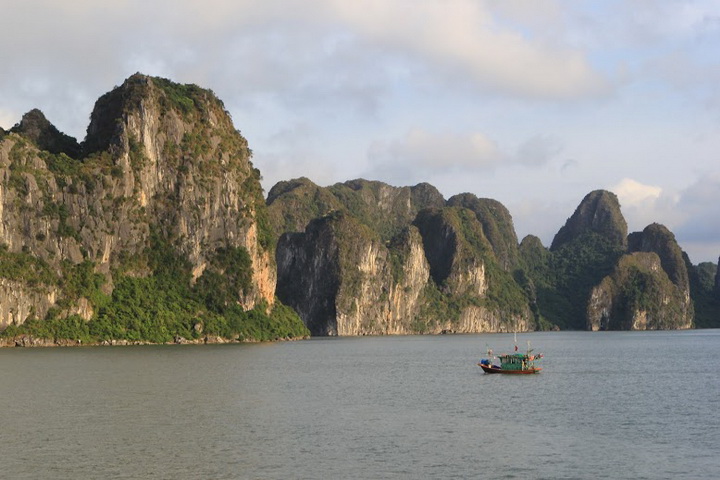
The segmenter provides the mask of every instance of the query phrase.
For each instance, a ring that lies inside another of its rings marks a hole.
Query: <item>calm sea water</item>
[[[0,349],[0,477],[10,479],[282,479],[474,478],[687,479],[719,478],[720,467],[720,330],[668,332],[540,333],[518,335],[521,350],[529,339],[537,352],[545,352],[542,374],[531,376],[486,375],[475,365],[489,346],[497,352],[513,347],[512,335],[485,335],[331,338],[275,344],[206,346],[98,347],[41,349]]]

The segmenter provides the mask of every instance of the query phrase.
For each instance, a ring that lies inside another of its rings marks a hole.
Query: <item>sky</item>
[[[323,187],[359,177],[405,187],[427,181],[446,197],[465,192],[500,201],[510,210],[519,239],[534,234],[547,246],[587,193],[599,188],[617,193],[630,233],[657,221],[670,229],[693,263],[717,262],[720,255],[720,0],[203,0],[117,0],[109,3],[95,0],[0,0],[0,127],[10,129],[27,111],[38,107],[59,130],[83,140],[95,100],[137,72],[212,89],[232,115],[234,125],[248,140],[266,192],[278,181],[305,176]]]

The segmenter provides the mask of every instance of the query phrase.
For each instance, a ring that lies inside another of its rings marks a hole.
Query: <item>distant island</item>
[[[305,177],[277,183],[265,199],[247,141],[234,126],[222,102],[209,90],[136,73],[96,101],[85,138],[81,143],[57,130],[38,109],[30,111],[9,131],[0,130],[0,218],[0,344],[8,346],[95,344],[240,342],[300,338],[310,335],[363,335],[498,332],[566,329],[585,330],[720,328],[720,280],[716,263],[692,264],[667,227],[653,223],[640,232],[629,233],[615,194],[600,190],[588,193],[547,248],[533,235],[518,241],[509,211],[499,202],[467,193],[446,199],[430,184],[397,187],[362,178],[322,188]]]

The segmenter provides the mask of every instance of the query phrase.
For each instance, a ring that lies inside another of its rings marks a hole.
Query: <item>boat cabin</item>
[[[501,368],[504,370],[525,370],[535,368],[534,363],[534,356],[518,353],[498,355],[501,363]]]

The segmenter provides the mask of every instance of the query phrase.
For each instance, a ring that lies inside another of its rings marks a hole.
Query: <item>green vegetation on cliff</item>
[[[537,289],[537,301],[541,315],[562,329],[585,329],[587,304],[590,292],[604,277],[611,273],[615,265],[624,252],[615,240],[591,231],[587,231],[579,234],[572,240],[547,255],[547,267],[543,268],[538,265],[528,272]]]
[[[338,200],[342,207],[348,211],[354,218],[374,231],[385,241],[389,241],[411,222],[422,208],[443,206],[444,201],[435,188],[425,184],[420,184],[413,187],[392,187],[382,182],[357,179],[348,182],[336,184],[327,188]]]
[[[660,258],[653,252],[636,252],[621,256],[611,274],[603,279],[593,291],[593,298],[588,309],[588,328],[595,330],[665,329],[685,327],[682,321],[686,318],[682,292],[673,284],[667,274],[660,266]]]
[[[627,246],[627,224],[621,212],[619,202],[615,193],[603,190],[596,190],[585,196],[573,214],[555,236],[549,250],[554,251],[571,242],[580,236],[588,232],[592,232],[601,236],[609,242],[614,244],[623,249]]]
[[[21,252],[15,253],[9,251],[7,245],[3,244],[0,247],[0,277],[18,282],[23,282],[32,287],[40,285],[56,285],[59,281],[58,277],[46,262],[26,252]]]
[[[191,340],[217,336],[230,339],[255,340],[302,336],[308,333],[298,315],[274,300],[269,288],[274,282],[273,250],[276,240],[260,184],[260,171],[253,167],[246,139],[236,130],[221,101],[209,90],[137,74],[97,100],[83,146],[57,131],[38,110],[29,112],[11,132],[1,132],[0,171],[5,181],[0,193],[5,229],[0,243],[12,246],[0,250],[0,296],[4,294],[0,322],[5,337],[23,334],[58,340],[156,342],[172,342],[180,337]]]
[[[62,287],[63,298],[44,319],[32,318],[19,326],[11,325],[1,333],[5,337],[25,335],[56,340],[80,340],[85,343],[119,340],[134,342],[171,343],[180,338],[196,340],[209,335],[228,339],[261,341],[305,336],[309,333],[296,313],[278,301],[270,308],[262,303],[246,312],[237,304],[238,294],[249,287],[251,265],[246,251],[237,248],[219,249],[211,267],[225,269],[221,274],[212,269],[210,274],[202,276],[195,285],[191,285],[190,263],[172,246],[172,242],[155,232],[152,237],[152,244],[145,254],[153,272],[149,277],[136,277],[118,273],[111,296],[104,295],[101,290],[105,277],[93,271],[94,263],[87,261],[74,266],[68,264]],[[56,279],[39,263],[26,256],[13,255],[15,262],[1,261],[0,265],[7,267],[18,264],[7,276],[32,281],[57,283]],[[63,313],[80,297],[88,298],[96,313],[87,323],[79,315]]]
[[[483,233],[491,245],[493,252],[498,263],[502,268],[509,271],[516,267],[518,263],[518,243],[511,215],[505,206],[495,200],[483,198],[478,198],[474,195],[469,193],[452,196],[447,202],[448,206],[464,207],[474,212],[478,220],[481,224]]]
[[[329,187],[319,187],[307,178],[301,178],[280,182],[269,191],[267,202],[270,210],[270,217],[278,234],[303,231],[305,227],[311,220],[327,215],[336,210],[341,210],[348,213],[359,222],[373,230],[385,241],[389,241],[411,223],[419,211],[425,208],[444,206],[444,200],[438,190],[427,184],[419,184],[412,187],[393,187],[382,182],[358,179],[336,184]]]
[[[590,290],[610,273],[623,251],[616,243],[595,232],[589,232],[578,233],[576,237],[555,251],[550,251],[543,246],[537,237],[529,236],[524,239],[519,247],[523,265],[521,272],[515,275],[525,279],[525,284],[534,298],[533,310],[537,321],[546,329],[552,324],[562,329],[585,329],[585,312]]]
[[[718,265],[710,262],[703,262],[696,266],[690,266],[689,271],[689,278],[694,306],[695,316],[695,326],[698,328],[720,328],[720,289],[716,284],[716,280],[718,273]]]
[[[40,149],[55,154],[63,153],[70,157],[79,158],[81,148],[76,139],[69,136],[58,131],[56,127],[49,122],[41,111],[37,109],[33,109],[22,117],[21,122],[13,127],[10,132],[16,133],[30,140]]]

